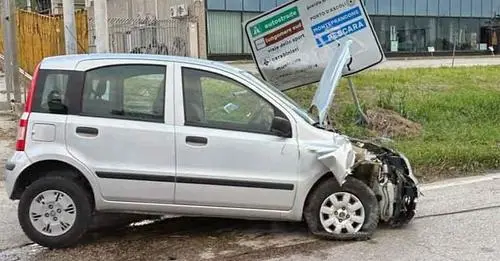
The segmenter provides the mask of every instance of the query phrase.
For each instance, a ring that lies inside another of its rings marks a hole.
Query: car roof
[[[40,69],[65,70],[74,70],[80,62],[92,60],[108,60],[113,59],[151,61],[173,62],[178,63],[191,64],[216,68],[222,69],[234,73],[240,73],[245,71],[225,63],[197,58],[177,56],[168,55],[146,54],[122,53],[95,53],[93,54],[85,54],[67,55],[53,56],[44,58],[40,64]]]

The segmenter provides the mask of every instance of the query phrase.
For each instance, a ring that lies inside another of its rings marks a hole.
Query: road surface
[[[454,180],[424,185],[423,190],[424,195],[419,204],[417,217],[408,227],[397,230],[381,227],[371,240],[363,242],[341,242],[321,241],[309,235],[304,225],[300,223],[243,221],[236,220],[180,217],[156,221],[148,221],[123,229],[102,231],[89,234],[82,245],[72,249],[62,250],[50,250],[31,243],[23,234],[17,224],[16,213],[16,205],[8,201],[4,192],[0,193],[0,260],[7,261],[120,260],[292,260],[467,260],[497,260],[500,255],[500,174]],[[4,184],[0,183],[1,190]]]

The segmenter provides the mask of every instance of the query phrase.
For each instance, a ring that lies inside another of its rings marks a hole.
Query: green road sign
[[[300,16],[297,6],[294,7],[286,10],[251,27],[250,30],[252,34],[253,37],[255,37],[282,25]]]

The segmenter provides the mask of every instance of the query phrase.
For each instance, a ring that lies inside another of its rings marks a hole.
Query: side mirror
[[[274,118],[271,125],[271,132],[274,133],[280,137],[290,138],[292,135],[292,130],[290,122],[286,119],[281,117],[274,117]]]

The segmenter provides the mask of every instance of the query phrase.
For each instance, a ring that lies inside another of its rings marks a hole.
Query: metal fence
[[[188,22],[185,20],[159,20],[152,18],[109,18],[108,23],[110,51],[116,53],[134,53],[157,54],[183,56],[189,56],[189,39]],[[95,52],[95,24],[93,19],[89,19],[89,48],[91,52]]]

